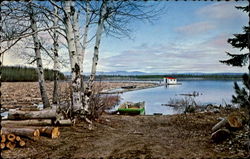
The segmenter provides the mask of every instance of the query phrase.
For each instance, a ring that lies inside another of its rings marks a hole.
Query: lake
[[[183,84],[181,85],[173,85],[163,86],[152,88],[134,91],[128,92],[121,94],[121,99],[122,97],[121,103],[128,101],[137,102],[141,101],[145,101],[146,105],[145,104],[146,110],[146,114],[149,115],[156,113],[173,114],[180,113],[180,110],[175,110],[177,109],[172,107],[166,106],[161,105],[169,103],[170,99],[182,99],[188,96],[179,95],[181,94],[189,94],[194,92],[199,92],[200,95],[194,98],[197,104],[202,105],[212,104],[223,105],[231,103],[231,99],[233,94],[234,94],[234,90],[233,86],[235,81],[212,80],[191,80],[187,81],[177,81]],[[240,86],[243,83],[238,82]]]

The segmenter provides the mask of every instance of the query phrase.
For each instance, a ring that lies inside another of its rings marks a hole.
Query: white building
[[[172,85],[177,84],[177,79],[172,77],[164,77],[164,83],[169,85],[174,84]]]

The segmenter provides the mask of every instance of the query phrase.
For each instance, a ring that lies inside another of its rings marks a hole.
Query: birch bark
[[[65,16],[66,34],[68,46],[69,55],[70,59],[71,68],[71,72],[72,96],[72,108],[73,112],[77,111],[82,109],[82,104],[80,88],[81,88],[80,67],[77,57],[77,52],[75,42],[74,30],[73,29],[72,21],[73,10],[70,10],[73,8],[72,3],[71,1],[65,1],[64,4]]]
[[[53,58],[54,66],[54,81],[53,98],[53,104],[57,104],[59,103],[58,98],[58,84],[59,74],[59,70],[58,53],[58,46],[59,48],[58,40],[58,36],[57,29],[54,29],[53,32],[53,46],[54,60]],[[54,16],[53,25],[54,27],[58,26],[58,20],[57,16]],[[54,11],[55,15],[58,15],[58,11],[57,7],[54,7]]]
[[[43,108],[47,108],[51,106],[50,105],[46,90],[44,75],[43,65],[42,63],[41,54],[40,50],[41,46],[40,42],[38,38],[38,33],[34,33],[38,31],[37,26],[35,16],[33,9],[31,5],[32,4],[29,4],[30,14],[29,12],[31,26],[32,32],[35,34],[32,34],[33,39],[34,43],[34,48],[36,59],[37,66],[37,70],[39,82],[39,86],[42,99],[43,104]]]
[[[92,96],[93,90],[92,91],[96,72],[98,61],[99,50],[101,38],[104,26],[104,22],[107,10],[107,1],[103,1],[103,2],[99,18],[98,23],[96,34],[96,39],[94,49],[94,54],[92,60],[92,67],[90,76],[87,84],[87,88],[85,89],[84,100],[84,110],[89,113],[91,113],[90,106],[90,97]]]

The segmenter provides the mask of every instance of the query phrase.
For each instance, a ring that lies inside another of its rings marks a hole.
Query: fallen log
[[[36,111],[27,111],[13,110],[9,111],[7,119],[12,120],[17,120],[34,119],[56,119],[57,115],[56,110],[50,109],[46,110]]]
[[[16,136],[14,134],[10,133],[11,134],[7,134],[7,137],[8,141],[13,142],[15,141]]]
[[[212,127],[212,132],[214,132],[221,128],[225,126],[228,122],[227,118],[223,118],[222,120]]]
[[[16,147],[16,143],[8,141],[6,144],[6,147],[12,150]]]
[[[62,126],[71,126],[73,124],[71,120],[69,119],[63,119],[61,120],[57,120],[55,121],[55,125]]]
[[[231,132],[227,129],[220,129],[218,130],[213,133],[212,133],[211,137],[213,141],[218,143],[219,142],[223,141],[224,140],[228,137],[229,137],[230,133]]]
[[[6,137],[3,133],[1,136],[1,143],[7,142],[6,141]]]
[[[5,147],[5,143],[0,142],[2,143],[0,143],[1,149],[4,149]]]
[[[22,136],[28,137],[33,139],[40,136],[40,131],[38,129],[30,128],[9,128],[6,127],[2,128],[2,130],[3,134],[7,134],[12,133],[17,135]]]
[[[60,136],[60,132],[58,127],[41,127],[43,128],[38,128],[39,132],[40,130],[40,135],[43,136],[48,136],[52,138],[52,139],[57,138]]]

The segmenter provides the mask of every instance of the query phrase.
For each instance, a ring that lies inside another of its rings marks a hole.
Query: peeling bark
[[[37,69],[38,76],[39,82],[39,86],[42,99],[44,109],[50,107],[50,105],[46,90],[44,75],[43,65],[42,63],[41,54],[40,50],[41,46],[40,42],[38,38],[38,33],[35,33],[38,30],[37,27],[35,16],[34,12],[32,7],[30,3],[29,5],[30,13],[29,12],[31,26],[32,32],[34,32],[34,34],[32,34],[34,45],[34,49],[36,57]]]

